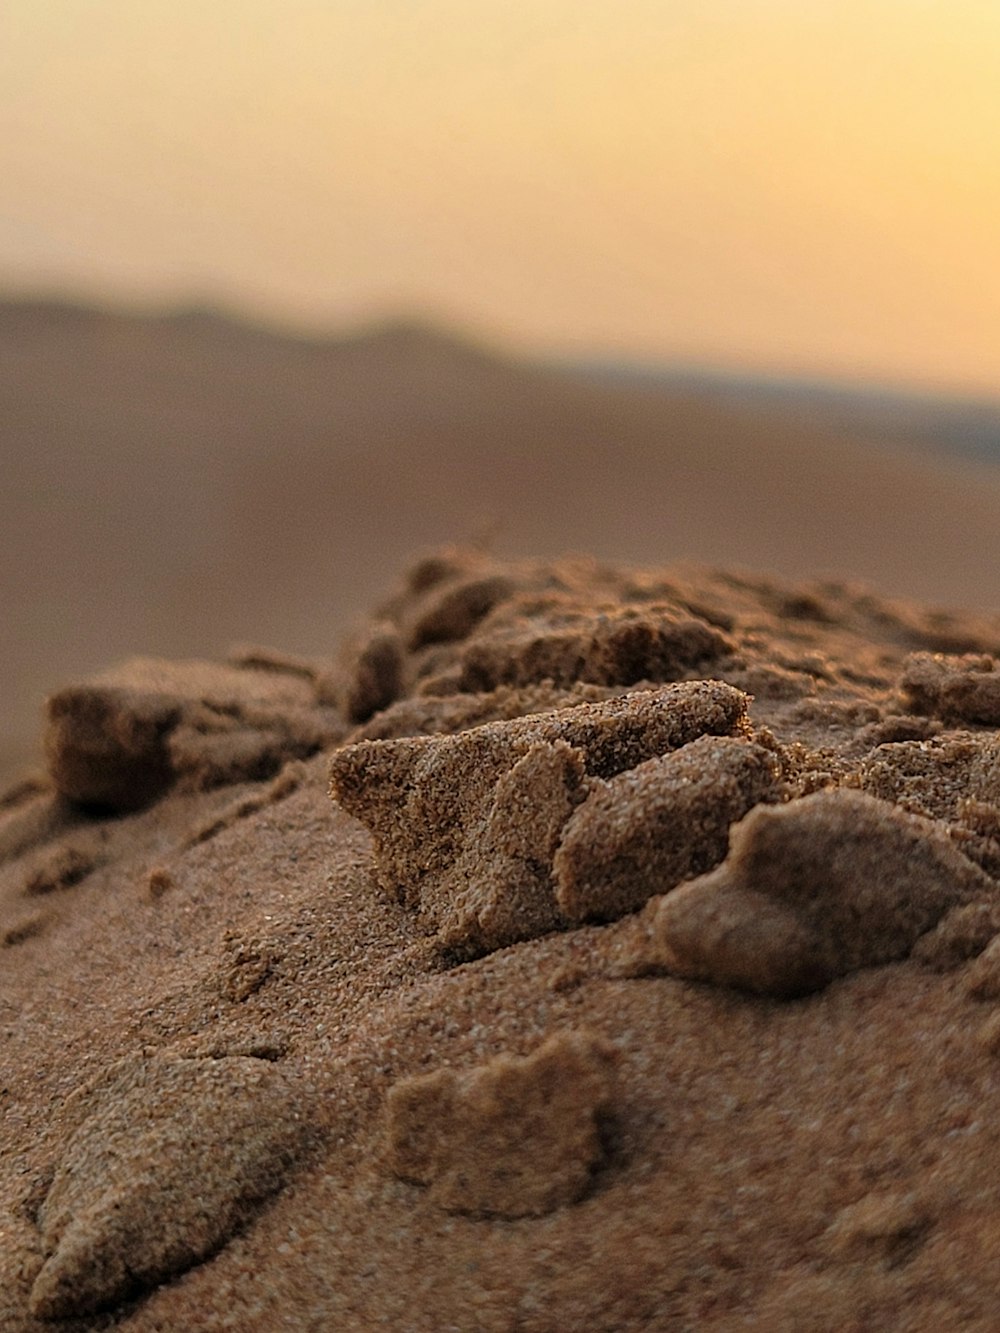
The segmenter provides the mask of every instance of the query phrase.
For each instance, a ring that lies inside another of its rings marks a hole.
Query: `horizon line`
[[[198,317],[248,332],[281,340],[321,346],[359,342],[395,331],[422,334],[500,358],[556,369],[594,374],[632,383],[654,385],[656,381],[693,381],[704,387],[759,389],[766,392],[857,397],[869,400],[890,399],[1000,411],[1000,392],[937,381],[895,379],[859,372],[853,376],[839,371],[679,356],[661,357],[637,350],[543,346],[462,317],[410,303],[380,303],[367,313],[326,320],[283,313],[216,295],[139,296],[60,289],[51,286],[19,287],[0,284],[0,308],[32,307],[123,319],[175,321]]]

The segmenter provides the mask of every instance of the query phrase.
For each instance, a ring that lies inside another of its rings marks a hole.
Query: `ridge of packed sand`
[[[0,413],[5,508],[0,529],[0,579],[6,619],[0,646],[0,780],[32,752],[43,696],[64,681],[143,647],[160,657],[215,656],[234,641],[261,639],[304,653],[330,654],[344,629],[367,611],[415,548],[490,533],[499,553],[589,551],[600,557],[645,563],[679,558],[768,569],[791,577],[836,575],[871,582],[886,592],[971,609],[1000,606],[1000,476],[996,469],[940,465],[860,432],[826,430],[808,417],[770,412],[757,401],[714,401],[711,392],[608,384],[494,353],[425,328],[393,327],[343,339],[298,340],[208,315],[164,318],[0,301]]]
[[[1000,1279],[1000,1117],[1000,619],[932,612],[839,583],[794,583],[698,568],[616,569],[586,559],[507,562],[450,549],[421,560],[335,661],[243,648],[227,662],[135,660],[61,688],[48,703],[46,779],[22,783],[0,799],[0,1002],[4,1076],[0,1196],[0,1328],[7,1330],[377,1330],[545,1333],[581,1329],[994,1329]]]

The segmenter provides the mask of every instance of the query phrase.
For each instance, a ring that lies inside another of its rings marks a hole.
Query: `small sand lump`
[[[726,855],[730,825],[760,801],[778,799],[779,789],[776,755],[762,747],[736,738],[705,736],[668,755],[652,759],[604,783],[571,815],[555,857],[558,905],[570,920],[610,920],[641,907],[652,896],[664,893],[683,880],[708,871]]]
[[[544,1214],[577,1201],[589,1189],[593,1172],[603,1157],[601,1125],[612,1109],[614,1049],[586,1032],[566,1032],[554,1035],[527,1058],[501,1056],[464,1074],[448,1069],[399,1081],[390,1091],[388,1103],[388,1164],[399,1178],[428,1186],[431,1199],[447,1211],[512,1218]]]
[[[196,788],[271,777],[287,759],[307,757],[335,736],[338,725],[331,710],[321,705],[312,681],[289,673],[240,668],[205,662],[170,662],[136,658],[111,671],[59,691],[49,700],[46,745],[50,775],[59,794],[81,804],[117,811],[135,810],[159,798],[178,778]]]
[[[678,975],[778,996],[816,991],[846,972],[904,957],[954,904],[995,897],[995,885],[980,869],[955,850],[936,825],[857,791],[823,791],[780,807],[759,806],[732,829],[730,856],[714,871],[662,898],[653,920],[654,947],[666,968]]]
[[[947,656],[940,654],[913,654],[907,661],[901,681],[901,689],[913,710],[958,723],[1000,726],[1000,675],[995,658],[986,655]]]
[[[191,1266],[221,1246],[262,1200],[279,1187],[294,1157],[302,1128],[283,1079],[272,1063],[240,1057],[205,1060],[160,1058],[127,1062],[110,1084],[94,1094],[85,1119],[71,1136],[37,1219],[48,1256],[34,1282],[29,1305],[35,1317],[61,1318],[96,1312]]]
[[[462,689],[489,690],[501,684],[521,686],[545,680],[566,685],[578,680],[603,685],[628,685],[643,681],[673,681],[730,653],[732,646],[726,635],[705,622],[663,607],[640,614],[632,610],[608,614],[565,613],[565,623],[554,627],[550,617],[520,618],[507,627],[489,626],[491,632],[469,642],[462,654]]]

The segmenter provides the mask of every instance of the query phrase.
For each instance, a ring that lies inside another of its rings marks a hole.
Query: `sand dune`
[[[714,403],[702,393],[606,384],[492,353],[445,333],[403,324],[330,341],[296,339],[199,312],[144,318],[43,302],[0,305],[0,418],[3,424],[4,523],[0,527],[0,580],[6,624],[0,647],[0,764],[9,767],[30,753],[41,697],[65,679],[135,651],[178,655],[221,652],[231,640],[262,639],[305,653],[330,653],[344,626],[363,611],[414,548],[484,534],[501,554],[587,549],[599,557],[649,563],[685,557],[798,575],[828,574],[871,581],[884,592],[985,609],[1000,604],[1000,482],[987,470],[950,473],[749,405]]]
[[[951,617],[839,587],[676,567],[614,570],[585,560],[508,562],[449,550],[415,563],[336,669],[257,655],[237,665],[146,660],[67,685],[48,707],[48,779],[0,799],[0,1004],[4,1061],[0,1207],[0,1327],[7,1333],[155,1333],[174,1328],[249,1333],[578,1333],[994,1330],[1000,1281],[999,1085],[1000,1015],[1000,617]]]

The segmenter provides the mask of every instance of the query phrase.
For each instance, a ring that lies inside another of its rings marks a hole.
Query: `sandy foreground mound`
[[[997,1329],[1000,1287],[1000,622],[922,611],[843,584],[796,586],[699,569],[621,570],[582,561],[508,563],[449,550],[421,561],[336,661],[304,661],[248,647],[224,663],[135,661],[61,690],[49,702],[47,773],[0,796],[0,1007],[3,1059],[0,1159],[0,1329],[391,1330],[472,1333],[759,1328],[763,1330]]]

